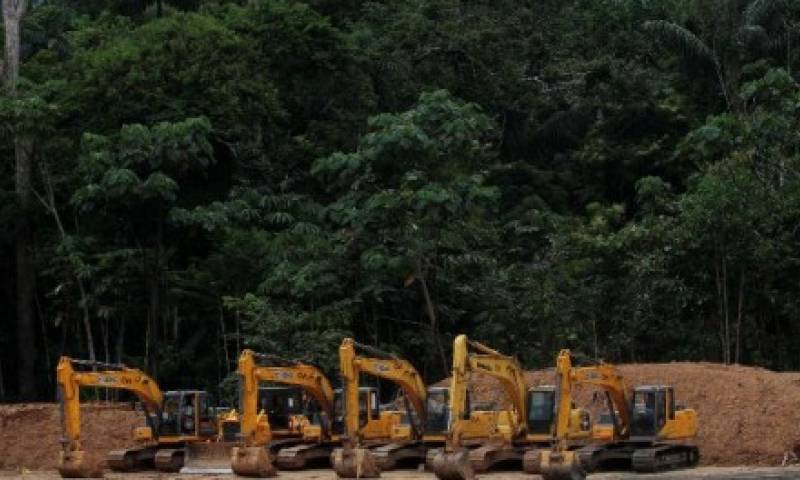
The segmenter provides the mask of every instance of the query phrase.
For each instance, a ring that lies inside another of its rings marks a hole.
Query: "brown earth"
[[[61,414],[57,403],[0,405],[0,469],[31,470],[53,469],[57,467],[62,433]],[[133,429],[145,424],[143,414],[132,410],[130,404],[120,403],[84,403],[81,407],[81,432],[84,448],[91,458],[102,459],[109,450],[126,447],[132,445]]]
[[[661,364],[632,364],[619,366],[628,386],[643,384],[669,384],[675,387],[677,402],[698,411],[699,429],[697,441],[701,454],[701,463],[708,465],[780,465],[787,453],[800,454],[800,373],[780,373],[758,368],[738,366],[727,366],[711,363],[683,363]],[[474,395],[473,403],[500,408],[504,402],[498,384],[492,379],[476,375],[471,384]],[[605,405],[604,397],[593,398],[592,390],[584,389],[576,395],[579,405],[595,412]],[[529,386],[555,383],[553,369],[526,372],[526,381]]]

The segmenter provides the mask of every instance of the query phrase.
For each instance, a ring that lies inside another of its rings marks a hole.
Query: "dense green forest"
[[[549,365],[560,347],[616,362],[703,360],[800,369],[800,88],[800,1],[790,0],[337,0],[3,0],[4,55],[0,64],[0,330],[0,400],[53,399],[54,364],[60,354],[135,365],[152,373],[166,388],[201,386],[214,390],[231,377],[238,351],[246,347],[316,362],[333,371],[339,340],[347,335],[412,359],[430,382],[447,374],[451,338],[462,331],[520,359],[528,369]]]

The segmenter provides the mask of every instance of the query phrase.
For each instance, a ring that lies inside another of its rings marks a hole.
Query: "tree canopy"
[[[334,374],[338,342],[347,335],[413,360],[430,383],[448,374],[451,339],[461,331],[516,356],[529,368],[549,365],[560,347],[614,362],[704,360],[798,370],[800,274],[800,91],[798,84],[800,2],[755,0],[591,0],[538,2],[426,0],[399,2],[258,0],[46,1],[33,2],[21,18],[19,76],[11,78],[11,48],[4,49],[0,107],[0,281],[0,389],[0,400],[51,397],[53,368],[59,354],[142,366],[168,387],[202,387],[225,394],[239,350],[246,347],[316,362]],[[4,32],[14,33],[12,15],[5,16]],[[30,286],[14,272],[32,272]]]

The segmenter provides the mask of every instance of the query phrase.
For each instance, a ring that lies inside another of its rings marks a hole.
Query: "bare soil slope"
[[[0,469],[13,469],[18,471],[22,468],[33,470],[52,469],[57,467],[62,434],[61,413],[57,404],[28,404],[0,405]],[[130,404],[121,403],[103,404],[82,404],[81,429],[84,449],[93,456],[104,457],[107,451],[132,445],[132,429],[144,425],[144,418],[142,414],[132,410]]]
[[[629,387],[638,384],[669,384],[675,387],[678,403],[697,410],[699,419],[699,433],[697,441],[702,455],[701,463],[709,465],[780,465],[786,452],[800,450],[800,373],[780,373],[758,368],[738,366],[727,366],[711,363],[669,363],[665,364],[627,364],[619,367]],[[474,402],[500,407],[503,402],[498,385],[491,379],[477,376],[474,380]],[[584,389],[576,395],[579,405],[597,412],[605,405],[604,397],[593,398],[592,390]],[[529,385],[554,384],[553,369],[526,372],[526,380]]]

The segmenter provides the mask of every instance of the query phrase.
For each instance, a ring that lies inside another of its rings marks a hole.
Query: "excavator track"
[[[334,445],[330,444],[318,443],[320,444],[301,444],[283,448],[278,451],[276,457],[276,463],[279,469],[284,470],[300,470],[306,468],[311,464],[315,464],[323,462],[330,464],[330,460]]]
[[[631,460],[631,464],[634,471],[639,472],[655,472],[690,467],[696,465],[699,460],[699,451],[697,447],[693,445],[671,444],[657,444],[650,447],[636,449],[633,453]]]
[[[143,469],[149,469],[154,467],[154,460],[157,448],[156,446],[140,447],[127,449],[115,450],[109,452],[106,458],[106,462],[109,468],[115,471],[124,472],[128,472]]]
[[[426,459],[426,448],[421,442],[414,442],[410,443],[392,443],[376,447],[371,450],[377,464],[382,471],[394,470],[399,465],[409,465],[414,462],[415,466],[425,463]]]
[[[154,460],[155,468],[160,471],[164,472],[175,473],[179,472],[183,465],[185,456],[185,451],[183,447],[177,448],[166,448],[158,449],[155,455]]]

